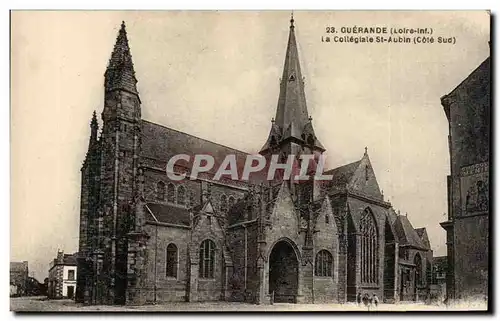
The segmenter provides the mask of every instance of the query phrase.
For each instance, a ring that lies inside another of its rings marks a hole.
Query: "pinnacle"
[[[137,94],[135,73],[129,46],[126,29],[124,20],[123,20],[118,34],[105,75],[105,86],[107,90],[122,89]]]

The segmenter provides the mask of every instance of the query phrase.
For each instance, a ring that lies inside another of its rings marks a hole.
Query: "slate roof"
[[[390,221],[391,225],[395,225],[394,224],[396,220],[398,215],[397,214],[394,209],[394,207],[393,209],[392,207],[387,210],[388,215],[387,215]]]
[[[416,228],[415,231],[421,239],[421,237],[422,237],[426,229],[424,228]]]
[[[333,175],[331,182],[332,186],[339,187],[343,187],[349,183],[354,174],[356,170],[359,166],[362,160],[358,160],[358,161],[341,166],[324,172],[324,175]]]
[[[213,172],[215,172],[226,156],[230,154],[236,155],[238,167],[242,168],[248,153],[200,138],[183,132],[144,120],[142,120],[142,147],[141,156],[148,157],[160,160],[167,161],[173,156],[179,154],[186,154],[192,157],[196,154],[208,154],[214,157],[215,161]]]
[[[144,206],[144,210],[146,214],[147,220],[154,221],[158,220],[158,222],[165,223],[180,225],[189,226],[190,224],[190,216],[189,212],[187,208],[176,205],[170,204],[146,203]],[[154,217],[150,214],[153,213]]]
[[[402,215],[398,215],[398,216],[394,224],[394,229],[401,246],[409,246],[414,247],[419,249],[428,250],[429,248],[423,244],[419,236],[415,230],[406,216]]]

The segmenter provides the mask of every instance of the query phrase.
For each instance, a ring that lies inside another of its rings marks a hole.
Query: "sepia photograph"
[[[490,234],[492,129],[491,124],[491,12],[486,10],[438,11],[263,10],[259,11],[206,10],[120,11],[10,11],[10,310],[16,312],[306,312],[338,312],[469,311],[492,312]]]

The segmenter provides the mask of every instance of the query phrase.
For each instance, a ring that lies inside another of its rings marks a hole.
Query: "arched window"
[[[168,184],[167,195],[167,201],[171,203],[175,203],[175,188],[174,184],[170,183]]]
[[[423,283],[422,261],[422,259],[419,253],[417,253],[414,258],[415,270],[415,276],[416,284],[418,285],[422,285]]]
[[[317,253],[316,258],[315,271],[315,275],[318,276],[329,277],[333,275],[332,270],[333,272],[333,259],[331,253],[326,250],[322,250]]]
[[[226,195],[223,194],[221,197],[220,206],[220,210],[222,213],[226,213],[228,208],[227,203],[227,199]]]
[[[215,243],[211,240],[207,239],[202,242],[200,247],[199,268],[199,274],[200,278],[214,278],[215,253]]]
[[[325,224],[329,224],[329,217],[327,213],[325,216]]]
[[[234,206],[235,202],[235,198],[232,196],[231,195],[228,199],[228,209],[230,209]]]
[[[165,199],[165,183],[161,181],[157,183],[156,190],[156,199],[159,201],[164,201]]]
[[[177,189],[177,203],[181,205],[185,205],[186,203],[186,191],[184,186],[179,186]]]
[[[178,254],[177,247],[175,244],[171,243],[167,246],[166,255],[166,276],[176,278],[177,276],[177,268]]]
[[[366,208],[361,217],[360,224],[361,252],[360,250],[361,264],[361,282],[365,284],[378,284],[378,240],[376,222],[370,210]]]

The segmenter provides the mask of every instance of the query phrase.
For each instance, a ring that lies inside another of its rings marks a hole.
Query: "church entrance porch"
[[[298,291],[298,258],[292,246],[287,241],[279,241],[272,249],[269,260],[269,293],[273,302],[296,303]]]

